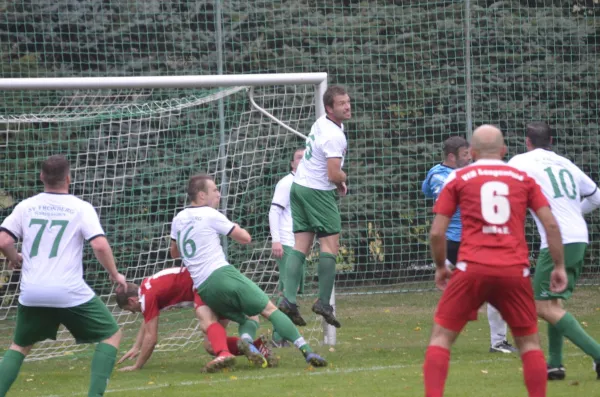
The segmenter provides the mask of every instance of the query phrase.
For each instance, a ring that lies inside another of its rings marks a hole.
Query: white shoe
[[[507,354],[514,353],[518,352],[518,349],[517,349],[506,341],[504,341],[500,342],[490,347],[489,352],[494,353],[498,352]]]

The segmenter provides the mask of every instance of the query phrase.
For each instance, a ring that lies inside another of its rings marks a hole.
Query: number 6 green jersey
[[[16,240],[22,240],[21,254],[23,258],[20,303],[25,306],[66,308],[80,305],[89,301],[95,296],[94,291],[84,282],[82,258],[84,242],[105,235],[93,205],[70,194],[41,193],[19,203],[10,215],[5,219],[0,228],[11,235]]]
[[[313,125],[310,133],[306,141],[306,147],[304,156],[299,165],[294,178],[294,183],[310,188],[320,190],[332,190],[336,189],[336,185],[329,181],[327,169],[327,158],[341,158],[343,163],[347,148],[347,141],[343,129],[343,124],[337,124],[326,116],[321,116]]]
[[[596,184],[588,176],[569,160],[549,150],[541,149],[537,149],[515,156],[510,160],[508,164],[527,173],[539,184],[550,205],[553,214],[559,224],[562,236],[563,244],[576,243],[588,243],[588,232],[587,225],[581,211],[581,199],[594,194],[597,188]],[[548,247],[546,233],[538,218],[533,213],[541,239],[541,250]]]

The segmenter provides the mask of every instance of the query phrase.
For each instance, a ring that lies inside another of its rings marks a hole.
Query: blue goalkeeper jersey
[[[438,164],[430,169],[422,185],[422,190],[426,197],[437,200],[445,181],[449,175],[455,169],[442,164]],[[461,239],[462,228],[459,208],[452,217],[446,233],[447,240],[459,242]]]

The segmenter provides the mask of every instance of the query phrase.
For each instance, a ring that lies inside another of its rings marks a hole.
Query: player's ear
[[[503,145],[501,152],[501,156],[503,159],[506,154],[507,154],[508,150],[506,145]]]

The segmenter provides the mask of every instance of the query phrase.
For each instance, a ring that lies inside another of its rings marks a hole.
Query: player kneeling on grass
[[[278,334],[301,350],[307,362],[314,366],[327,366],[325,359],[314,353],[288,317],[280,311],[276,307],[259,287],[226,261],[220,240],[220,235],[225,235],[242,244],[248,244],[252,241],[250,234],[238,225],[233,223],[217,210],[220,200],[219,189],[209,175],[195,175],[189,179],[187,192],[191,205],[177,214],[172,222],[170,254],[174,258],[181,258],[191,275],[194,285],[203,301],[219,316],[237,322],[240,326],[240,336],[250,344],[254,338],[258,329],[258,322],[247,317],[260,314],[269,320]]]
[[[234,356],[245,354],[250,361],[262,367],[276,365],[276,358],[271,352],[261,338],[252,342],[247,342],[236,337],[227,338],[225,329],[211,309],[203,303],[193,287],[193,282],[188,271],[185,267],[175,267],[163,270],[143,280],[140,287],[132,282],[128,284],[127,292],[118,291],[116,295],[117,304],[121,309],[133,312],[142,312],[144,319],[133,346],[118,362],[119,364],[128,359],[138,358],[134,365],[121,368],[120,371],[131,371],[141,369],[150,357],[157,342],[159,311],[177,307],[187,307],[194,305],[196,316],[200,323],[200,327],[206,335],[205,344],[207,351],[217,357],[203,367],[203,372],[215,372],[223,368],[231,367],[235,362]]]
[[[436,215],[431,228],[431,248],[436,267],[435,282],[444,291],[436,309],[433,328],[423,367],[426,397],[442,397],[449,367],[450,349],[466,323],[477,318],[477,310],[486,301],[498,309],[510,327],[521,355],[525,383],[529,397],[545,397],[547,384],[545,359],[539,343],[536,309],[529,274],[529,254],[524,232],[525,220],[528,207],[534,211],[546,231],[554,268],[551,275],[551,290],[557,292],[566,289],[567,283],[560,229],[538,184],[524,172],[509,166],[501,160],[507,152],[501,131],[493,126],[485,125],[475,130],[472,137],[471,152],[474,163],[451,173],[448,177],[434,208]],[[445,235],[452,216],[460,206],[463,229],[456,267],[450,279],[450,272],[446,267],[446,246]]]

